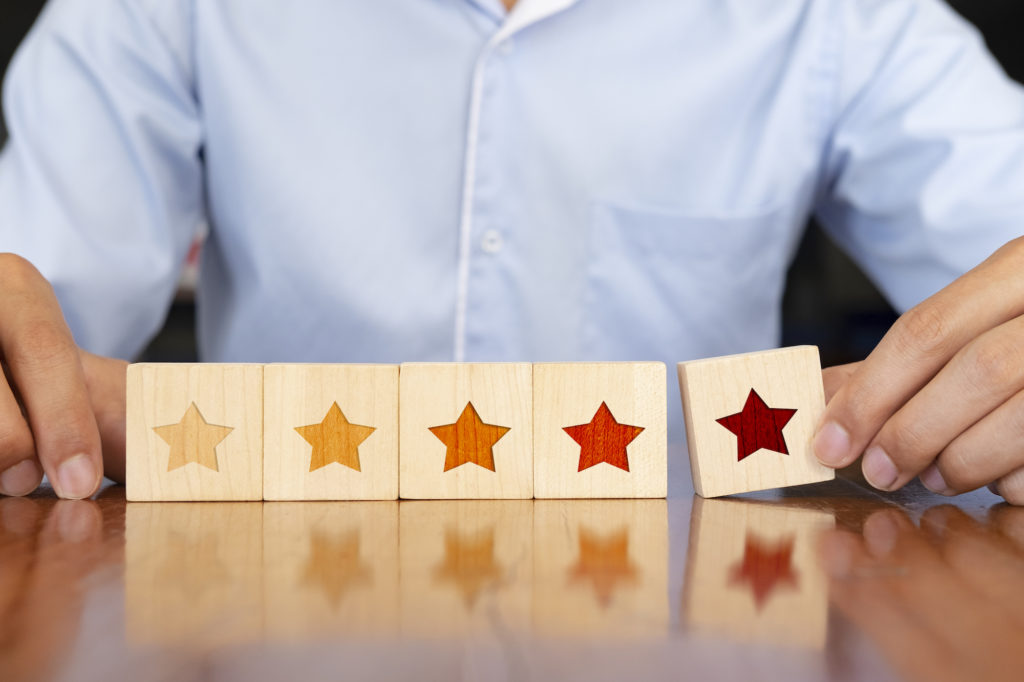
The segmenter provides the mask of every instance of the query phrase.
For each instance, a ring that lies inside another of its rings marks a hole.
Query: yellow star
[[[358,448],[376,429],[372,427],[355,424],[351,424],[335,401],[329,409],[325,417],[320,423],[294,428],[313,447],[309,471],[314,471],[335,462],[341,464],[357,471],[361,471]]]
[[[502,567],[496,562],[494,554],[494,528],[490,528],[485,531],[472,535],[462,535],[452,529],[446,529],[444,542],[445,546],[445,557],[443,562],[434,569],[434,582],[453,582],[461,592],[467,609],[472,608],[477,598],[485,588],[497,584],[502,575]]]
[[[372,573],[369,566],[361,559],[359,531],[351,531],[340,538],[335,538],[319,532],[314,533],[311,539],[311,552],[303,578],[304,583],[318,588],[323,591],[330,605],[336,610],[344,596],[352,589],[369,584]]]
[[[216,452],[216,448],[234,429],[230,427],[208,424],[193,401],[179,423],[155,427],[153,429],[161,439],[171,446],[167,472],[184,466],[189,463],[196,463],[219,472]]]
[[[445,472],[467,463],[473,463],[491,471],[496,471],[493,454],[493,445],[509,431],[510,427],[486,424],[482,421],[473,405],[469,401],[455,424],[430,427],[430,431],[446,445]]]

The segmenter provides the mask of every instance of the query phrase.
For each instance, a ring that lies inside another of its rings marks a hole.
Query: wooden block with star
[[[398,495],[398,365],[357,365],[273,364],[264,368],[264,500],[395,500]]]
[[[127,372],[126,457],[126,498],[131,501],[261,500],[263,489],[263,367],[259,365],[227,364],[132,364]]]
[[[664,498],[667,493],[667,458],[666,367],[661,362],[547,363],[534,365],[534,489],[536,498]]]
[[[694,489],[703,498],[831,480],[835,471],[819,463],[812,453],[811,440],[825,407],[820,361],[817,348],[810,345],[680,363],[678,369]]]
[[[400,497],[404,499],[528,499],[533,497],[533,456],[532,365],[528,363],[409,363],[400,367]]]

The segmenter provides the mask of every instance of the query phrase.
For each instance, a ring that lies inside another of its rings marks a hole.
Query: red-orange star
[[[590,423],[562,428],[566,433],[581,446],[581,450],[578,471],[582,471],[598,464],[604,462],[628,472],[629,467],[627,447],[645,428],[618,423],[604,401],[602,402]]]
[[[756,609],[760,611],[770,595],[776,588],[783,586],[793,588],[797,587],[797,576],[792,567],[791,563],[794,544],[794,538],[790,537],[782,541],[778,545],[770,547],[763,543],[754,534],[748,534],[746,538],[743,559],[731,568],[729,579],[732,586],[748,582],[753,593]]]
[[[491,471],[496,471],[493,453],[493,447],[511,428],[488,424],[482,421],[473,405],[469,401],[455,424],[430,427],[430,431],[447,447],[444,471],[446,472],[467,463],[473,463]]]
[[[769,408],[757,392],[751,389],[742,411],[716,420],[720,424],[737,436],[737,446],[738,462],[762,448],[780,453],[785,455],[789,454],[782,430],[798,410],[779,408]]]

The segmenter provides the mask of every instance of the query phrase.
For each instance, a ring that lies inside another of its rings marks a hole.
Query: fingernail
[[[945,481],[936,464],[932,464],[919,475],[920,482],[928,489],[934,493],[946,496],[954,495],[954,493]]]
[[[850,437],[847,431],[837,423],[829,421],[825,423],[815,436],[812,446],[816,457],[824,464],[831,467],[843,466],[849,458],[851,445]]]
[[[41,479],[39,468],[33,460],[23,460],[0,474],[0,494],[19,497],[31,493],[38,485]]]
[[[880,446],[872,446],[865,453],[862,465],[863,474],[869,483],[874,487],[881,490],[889,490],[895,483],[899,475],[899,472],[892,460]]]
[[[988,490],[992,493],[996,495],[1001,495],[999,491],[998,484],[997,482],[993,482],[987,486]]]
[[[59,495],[66,499],[79,499],[90,496],[96,488],[97,482],[97,472],[90,459],[87,455],[81,454],[72,457],[60,465],[57,474],[57,486]]]

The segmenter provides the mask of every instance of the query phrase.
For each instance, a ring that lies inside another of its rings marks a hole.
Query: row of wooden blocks
[[[666,370],[663,363],[413,363],[400,365],[204,364],[134,364],[128,369],[127,420],[127,498],[133,501],[595,498],[659,498],[667,494]],[[814,347],[803,347],[680,363],[679,372],[695,490],[701,495],[712,496],[826,480],[834,475],[810,455],[810,439],[824,406],[819,357]]]

